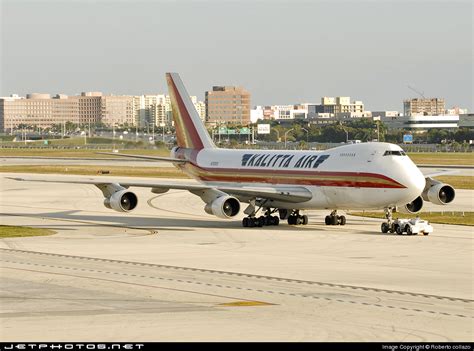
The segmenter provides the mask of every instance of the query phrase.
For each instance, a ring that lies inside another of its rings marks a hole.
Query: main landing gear
[[[299,210],[293,210],[291,214],[288,216],[287,220],[289,225],[307,225],[308,223],[308,216],[306,215],[301,215],[299,214]]]
[[[337,210],[333,210],[330,215],[326,216],[325,219],[325,224],[328,225],[345,225],[346,223],[346,218],[344,215],[338,216],[337,214]]]
[[[273,209],[269,208],[265,208],[265,212],[263,216],[257,217],[256,215],[260,209],[255,208],[250,205],[244,213],[248,214],[248,217],[243,218],[242,223],[243,227],[253,227],[274,226],[278,226],[281,220],[287,220],[289,225],[304,225],[308,224],[308,216],[304,215],[300,215],[299,210]],[[272,215],[277,212],[279,212],[279,216]]]
[[[243,227],[254,227],[273,226],[271,225],[278,226],[281,219],[277,216],[273,216],[271,215],[277,211],[277,209],[272,210],[268,207],[265,212],[265,215],[258,217],[255,216],[257,211],[259,210],[251,212],[248,217],[243,218],[242,223]]]

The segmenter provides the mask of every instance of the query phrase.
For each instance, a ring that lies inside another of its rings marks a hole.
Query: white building
[[[308,114],[308,110],[302,105],[274,105],[270,107],[274,112],[274,120],[283,120],[302,119],[306,119]]]
[[[257,123],[258,120],[263,120],[264,118],[264,108],[261,106],[256,106],[255,108],[250,110],[250,120],[252,124]]]
[[[425,130],[435,128],[443,128],[447,129],[458,128],[459,122],[459,115],[445,115],[427,116],[423,116],[419,115],[415,116],[384,117],[381,118],[381,121],[386,124],[389,129],[412,129]]]
[[[206,118],[206,107],[205,102],[202,101],[198,101],[196,96],[190,96],[191,100],[193,103],[202,121],[205,122]]]

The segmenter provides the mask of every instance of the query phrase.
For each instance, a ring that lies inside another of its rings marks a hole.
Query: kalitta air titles
[[[295,155],[283,154],[257,154],[243,154],[241,164],[243,167],[278,168],[315,169],[327,159],[330,155],[305,155],[295,158]]]

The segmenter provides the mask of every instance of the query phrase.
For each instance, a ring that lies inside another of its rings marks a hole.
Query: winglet
[[[195,107],[191,100],[189,95],[186,90],[182,81],[177,73],[166,73],[166,77],[171,101],[172,114],[176,130],[178,146],[198,150],[205,148],[216,148],[199,116]]]

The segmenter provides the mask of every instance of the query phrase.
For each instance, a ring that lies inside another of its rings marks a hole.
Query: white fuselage
[[[187,158],[191,162],[177,166],[196,179],[206,184],[219,186],[266,187],[303,187],[309,190],[313,195],[311,200],[299,203],[272,202],[272,207],[298,209],[377,209],[404,205],[419,197],[425,186],[425,178],[421,172],[399,146],[387,143],[360,143],[341,146],[323,151],[254,150],[238,150],[213,148],[196,151],[178,148],[173,150],[172,157]]]

